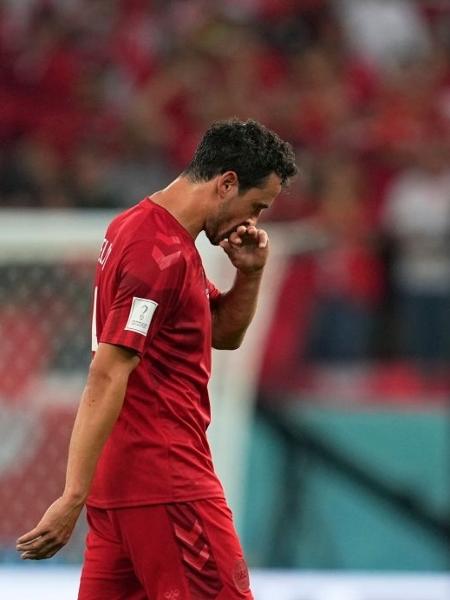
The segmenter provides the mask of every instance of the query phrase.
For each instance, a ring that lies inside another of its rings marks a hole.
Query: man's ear
[[[217,191],[220,198],[225,199],[231,196],[237,195],[239,191],[239,183],[237,174],[233,171],[227,171],[220,175],[217,180]]]

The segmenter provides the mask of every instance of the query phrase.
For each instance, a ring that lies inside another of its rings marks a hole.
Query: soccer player
[[[258,122],[233,119],[214,123],[206,132],[186,170],[168,186],[116,217],[108,227],[98,261],[95,281],[92,340],[94,354],[71,436],[64,493],[48,509],[37,526],[17,540],[17,548],[23,559],[48,559],[67,543],[82,508],[86,503],[89,531],[78,599],[83,600],[222,600],[252,599],[247,569],[221,485],[215,473],[205,433],[211,418],[207,387],[210,374],[211,348],[237,349],[254,314],[263,269],[268,256],[268,235],[256,225],[262,211],[269,208],[282,188],[297,171],[291,146]],[[221,246],[236,269],[234,285],[222,295],[206,277],[194,240],[203,229],[212,244]]]

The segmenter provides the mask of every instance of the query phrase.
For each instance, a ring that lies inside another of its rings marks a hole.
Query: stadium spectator
[[[316,298],[314,311],[312,315],[310,357],[323,361],[368,360],[371,347],[376,311],[381,298],[382,284],[382,269],[373,244],[367,198],[361,171],[356,164],[344,159],[325,162],[323,169],[318,213],[315,219],[316,225],[328,241],[327,247],[315,255]]]
[[[430,141],[419,150],[416,164],[398,174],[388,192],[383,217],[384,226],[393,246],[392,278],[396,296],[396,317],[400,327],[403,354],[429,364],[439,362],[448,357],[448,330],[450,322],[450,177],[448,144],[438,139]]]
[[[328,291],[321,285],[321,311],[326,297],[336,299],[337,289],[348,290],[340,297],[353,316],[355,350],[325,347],[316,328],[313,355],[372,356],[368,343],[370,324],[384,310],[378,300],[380,260],[387,260],[387,270],[393,257],[395,274],[402,252],[399,232],[409,225],[401,215],[395,224],[388,218],[399,179],[412,174],[436,130],[447,144],[450,138],[450,67],[448,37],[450,10],[440,2],[416,3],[404,0],[359,2],[351,0],[290,0],[282,3],[271,0],[232,1],[220,5],[202,0],[164,2],[88,0],[24,0],[2,3],[0,26],[0,139],[0,207],[125,207],[174,176],[192,153],[201,133],[212,120],[231,116],[259,118],[295,144],[302,166],[302,179],[308,187],[330,153],[354,164],[367,192],[355,192],[347,166],[342,175],[326,174],[325,195],[296,187],[278,204],[277,219],[301,220],[317,211],[317,225],[335,239],[335,245],[317,260],[321,282],[339,257],[346,264],[341,280],[335,271]],[[396,252],[381,256],[371,242],[387,230]],[[393,311],[401,313],[403,295],[396,280]],[[364,294],[366,299],[358,305],[365,315],[356,325],[355,294]],[[395,352],[414,353],[406,341],[397,344]],[[355,270],[373,269],[364,284]],[[306,328],[302,328],[298,345],[304,349]],[[359,221],[349,242],[352,219]],[[423,177],[428,167],[419,167]]]

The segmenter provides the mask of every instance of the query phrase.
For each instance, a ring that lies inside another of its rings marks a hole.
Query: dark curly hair
[[[228,171],[233,171],[237,174],[239,182],[239,192],[242,193],[253,187],[259,187],[271,173],[275,173],[281,180],[283,187],[287,184],[290,178],[296,175],[298,170],[295,161],[295,156],[291,145],[281,139],[278,135],[255,120],[242,121],[236,118],[214,122],[205,133],[196,150],[192,160],[188,167],[183,171],[183,175],[196,182],[201,181],[207,181],[218,175]]]

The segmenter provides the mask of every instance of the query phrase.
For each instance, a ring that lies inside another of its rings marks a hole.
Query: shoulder
[[[111,235],[111,242],[116,245],[120,255],[120,264],[126,269],[132,265],[133,270],[149,271],[154,270],[163,274],[174,270],[185,273],[189,266],[195,259],[196,249],[193,241],[186,232],[167,211],[147,200],[143,200],[132,208],[120,214],[110,225]]]

